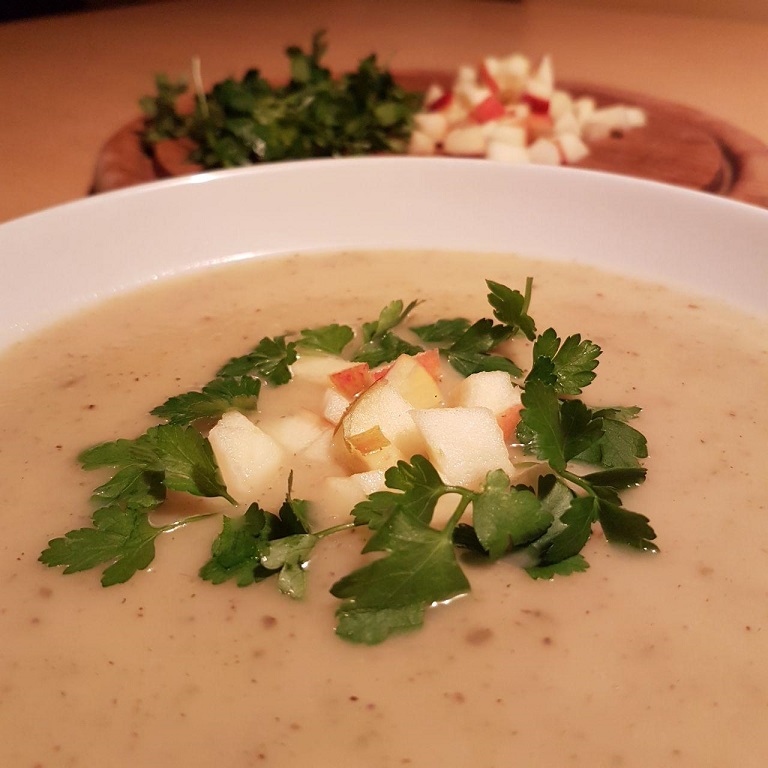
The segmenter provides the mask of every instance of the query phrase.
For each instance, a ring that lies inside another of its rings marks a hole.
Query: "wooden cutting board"
[[[617,103],[638,106],[645,110],[648,118],[646,126],[590,144],[591,154],[577,165],[581,167],[648,179],[712,193],[768,208],[768,146],[741,130],[709,115],[681,105],[639,94],[582,83],[564,82],[557,85],[575,96],[592,95],[600,106]],[[136,118],[109,138],[98,154],[91,191],[96,193],[201,170],[185,161],[190,147],[172,142],[162,143],[151,156],[143,151],[139,138],[144,118]],[[398,81],[407,89],[422,90],[433,81],[449,85],[454,75],[440,72],[414,72],[397,74]]]

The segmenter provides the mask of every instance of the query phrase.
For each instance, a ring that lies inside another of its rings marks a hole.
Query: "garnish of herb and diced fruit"
[[[47,566],[64,566],[65,574],[101,567],[104,587],[124,582],[151,564],[160,535],[220,512],[189,516],[162,527],[153,526],[149,515],[164,504],[168,491],[220,499],[232,506],[211,546],[210,560],[200,565],[200,577],[213,585],[231,581],[242,588],[271,579],[286,596],[299,600],[304,594],[312,552],[327,538],[355,528],[368,530],[363,553],[374,553],[367,563],[328,586],[338,601],[336,633],[352,642],[374,644],[423,624],[428,609],[471,591],[470,580],[457,552],[470,551],[473,563],[487,566],[513,555],[534,580],[585,572],[589,565],[581,551],[598,525],[608,542],[648,552],[657,551],[648,517],[624,507],[623,494],[645,480],[646,439],[632,424],[641,411],[636,406],[590,405],[581,396],[595,377],[601,348],[577,333],[563,338],[551,327],[539,332],[530,313],[533,280],[528,279],[522,292],[488,280],[489,318],[451,317],[424,324],[412,321],[419,303],[393,300],[358,328],[336,323],[262,339],[251,349],[224,362],[210,382],[196,390],[172,396],[151,411],[161,422],[136,438],[108,441],[80,453],[82,469],[106,473],[93,492],[91,524],[52,540],[39,558]],[[312,463],[346,469],[325,479],[353,499],[345,519],[324,525],[314,514],[313,500],[293,498],[293,469],[286,478],[285,502],[272,512],[260,503],[282,468]],[[272,418],[259,407],[263,390],[297,384],[316,386],[322,406]]]
[[[243,166],[265,161],[405,152],[411,135],[413,115],[421,106],[421,95],[401,89],[387,69],[379,66],[375,54],[363,59],[354,71],[335,77],[321,62],[326,50],[324,34],[315,34],[308,54],[295,45],[285,50],[290,64],[290,79],[286,85],[275,86],[261,76],[259,70],[251,69],[240,79],[230,78],[217,83],[206,93],[196,76],[194,99],[181,107],[179,101],[189,89],[185,81],[173,81],[163,74],[156,78],[156,95],[142,98],[140,104],[146,117],[142,140],[147,148],[166,139],[186,139],[195,145],[189,160],[208,169]]]
[[[241,79],[229,78],[216,83],[208,92],[203,86],[199,60],[193,62],[193,94],[184,80],[174,81],[164,74],[156,76],[156,93],[139,100],[146,121],[140,139],[150,153],[158,143],[175,140],[188,162],[205,169],[237,167],[266,161],[388,153],[482,157],[510,164],[577,164],[590,154],[591,145],[647,125],[645,110],[628,104],[601,105],[589,94],[574,95],[556,84],[552,56],[545,55],[537,64],[521,53],[486,57],[476,66],[460,66],[450,87],[432,82],[423,93],[410,92],[399,86],[389,71],[378,64],[374,53],[361,61],[356,70],[335,78],[321,62],[327,47],[321,31],[315,35],[308,53],[293,45],[286,50],[290,65],[290,80],[286,85],[274,86],[252,68]]]

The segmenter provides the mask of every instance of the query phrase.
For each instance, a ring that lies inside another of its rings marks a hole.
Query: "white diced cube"
[[[378,469],[351,475],[350,479],[357,483],[366,496],[376,492],[387,490],[385,479],[385,470]]]
[[[448,123],[444,114],[440,112],[432,113],[419,113],[414,116],[414,122],[416,130],[431,138],[433,142],[441,142],[444,138],[448,130]]]
[[[454,128],[447,135],[444,142],[443,147],[446,154],[457,156],[480,156],[484,155],[486,146],[486,138],[482,126],[478,125],[459,128]]]
[[[419,156],[430,156],[435,154],[436,150],[436,143],[434,139],[425,133],[419,130],[413,130],[409,139],[408,154]]]
[[[516,146],[496,140],[489,142],[486,152],[486,156],[489,160],[511,164],[526,164],[531,162],[527,149],[521,146]]]
[[[495,124],[490,132],[488,137],[490,142],[500,142],[519,147],[525,147],[527,140],[527,130],[521,125]]]
[[[264,418],[259,423],[259,427],[289,452],[295,453],[303,450],[323,433],[330,430],[327,423],[320,416],[309,410],[301,408],[297,412],[280,417]]]
[[[456,406],[469,408],[478,407],[487,408],[497,417],[505,411],[521,404],[521,390],[513,383],[509,374],[503,371],[486,371],[473,374],[464,379],[453,392],[453,401]]]
[[[550,100],[550,104],[549,113],[553,120],[557,121],[561,117],[567,114],[572,114],[573,110],[573,102],[572,98],[568,92],[560,90],[554,90]]]
[[[528,147],[528,151],[531,162],[538,164],[549,165],[559,165],[561,162],[560,152],[556,144],[552,141],[543,137],[538,139]]]
[[[231,411],[224,414],[217,424],[210,430],[208,438],[229,494],[242,504],[258,501],[265,493],[276,485],[285,485],[287,474],[284,465],[286,458],[286,452],[279,444],[240,412]]]
[[[350,367],[350,362],[340,357],[329,355],[301,355],[290,367],[294,379],[317,383],[328,384],[328,376]]]
[[[332,424],[337,425],[352,401],[342,395],[336,388],[332,387],[325,390],[323,394],[322,411],[323,417]]]
[[[465,408],[457,407],[419,410],[414,410],[411,414],[425,441],[429,458],[445,483],[458,485],[478,491],[489,472],[500,468],[511,475],[513,470],[501,428],[491,410],[481,407]]]
[[[573,164],[578,162],[588,156],[590,151],[588,147],[578,135],[567,133],[557,137],[556,142],[560,149],[564,161],[569,164]]]

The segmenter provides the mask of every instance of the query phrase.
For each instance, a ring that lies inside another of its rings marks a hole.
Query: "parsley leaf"
[[[624,509],[620,505],[600,498],[597,503],[598,507],[599,522],[607,539],[613,543],[624,544],[637,549],[654,552],[658,552],[658,547],[652,542],[657,536],[649,524],[648,518],[643,515]]]
[[[639,467],[619,467],[621,468],[609,469],[584,475],[582,479],[588,482],[591,486],[606,487],[618,490],[625,489],[639,485],[644,482],[646,475],[646,469]]]
[[[471,324],[470,321],[464,318],[455,318],[453,319],[443,319],[431,324],[411,328],[411,331],[417,335],[421,340],[428,343],[455,342],[468,330]]]
[[[537,338],[533,346],[533,366],[527,379],[540,378],[547,383],[553,383],[556,393],[560,395],[578,395],[595,377],[594,369],[599,365],[597,359],[601,352],[600,347],[589,340],[582,341],[580,334],[569,336],[562,343],[553,328],[549,328]],[[544,359],[551,361],[551,365],[544,365]]]
[[[473,501],[473,524],[479,542],[492,559],[497,559],[507,551],[510,545],[520,546],[542,535],[549,527],[553,520],[552,514],[542,508],[541,504],[532,491],[511,488],[508,476],[501,469],[488,473],[483,490]]]
[[[422,456],[417,455],[412,458],[411,465],[404,461],[399,461],[396,466],[388,469],[385,474],[386,486],[404,492],[396,497],[398,507],[408,512],[418,519],[427,524],[431,521],[437,501],[447,490],[439,475],[430,462]]]
[[[211,548],[211,558],[199,571],[200,577],[215,584],[220,584],[231,579],[240,587],[245,587],[271,576],[272,572],[262,566],[261,560],[271,537],[282,533],[278,517],[265,512],[253,503],[240,518],[223,517],[221,532],[214,541]]]
[[[413,301],[406,307],[404,307],[402,300],[394,300],[384,307],[381,311],[377,320],[364,323],[362,327],[363,339],[365,343],[370,342],[383,336],[394,328],[401,324],[410,313],[419,303],[418,301]]]
[[[371,494],[364,500],[355,505],[351,513],[358,525],[366,525],[373,531],[378,530],[395,510],[403,494],[394,493],[390,491],[379,491]]]
[[[297,346],[304,350],[315,351],[333,355],[341,355],[342,351],[352,340],[355,332],[347,325],[331,324],[320,328],[312,329],[305,329],[301,331],[301,337],[297,342]]]
[[[364,344],[352,358],[352,362],[365,362],[372,368],[393,361],[401,355],[414,355],[423,351],[423,348],[409,343],[391,332],[386,333]]]
[[[394,360],[402,354],[414,355],[424,350],[423,348],[409,343],[392,333],[392,329],[401,324],[412,310],[418,305],[419,301],[413,301],[405,308],[401,300],[394,300],[382,309],[377,320],[364,323],[362,327],[363,344],[351,360],[355,362],[365,362],[374,367]]]
[[[225,412],[232,409],[245,413],[256,409],[261,386],[261,380],[247,376],[242,376],[237,378],[231,377],[216,378],[202,388],[200,392],[193,391],[172,397],[151,411],[152,415],[162,418],[172,425],[187,425],[204,418],[218,418]]]
[[[271,541],[267,552],[261,560],[265,568],[278,572],[278,587],[281,592],[296,599],[302,598],[306,590],[306,574],[304,566],[319,538],[311,534],[294,534],[286,537]]]
[[[141,507],[110,505],[97,510],[93,516],[93,527],[70,531],[64,537],[51,540],[39,557],[39,561],[51,567],[65,565],[64,573],[68,574],[93,568],[106,563],[111,563],[102,573],[101,584],[106,587],[125,582],[138,571],[147,568],[155,556],[155,539],[162,533],[177,526],[154,527],[149,523],[147,511]]]
[[[486,283],[490,291],[488,295],[488,301],[494,309],[494,316],[508,328],[512,337],[521,331],[531,342],[535,339],[536,330],[534,321],[527,313],[529,306],[533,281],[529,277],[526,282],[525,295],[502,284],[487,279]]]
[[[217,371],[217,377],[240,377],[254,375],[258,376],[275,385],[287,384],[291,377],[291,372],[289,366],[297,360],[296,342],[285,342],[285,336],[279,336],[274,338],[263,337],[253,350],[245,355],[231,359]]]
[[[560,523],[565,526],[540,553],[540,565],[552,565],[567,559],[580,552],[591,535],[592,523],[597,519],[597,500],[591,496],[574,497],[565,513],[560,518]]]
[[[593,412],[593,419],[600,424],[602,436],[598,441],[585,448],[574,458],[579,461],[590,464],[610,468],[639,468],[639,460],[648,456],[646,437],[623,420],[626,418],[626,412],[618,412],[614,409],[601,409]]]
[[[277,515],[264,511],[257,503],[252,504],[240,518],[223,517],[222,529],[212,546],[210,560],[200,569],[199,576],[217,585],[233,579],[239,587],[249,586],[276,574],[279,591],[294,598],[302,598],[306,588],[304,566],[319,537],[309,533],[306,520],[307,505],[305,501],[291,499],[290,490]]]
[[[556,472],[562,473],[570,460],[593,447],[602,436],[601,421],[579,400],[559,400],[553,387],[538,380],[529,381],[521,397],[524,408],[521,412],[521,425],[518,429],[518,437],[528,451],[547,461]]]
[[[521,375],[521,371],[512,361],[505,357],[491,354],[492,350],[512,335],[509,328],[503,325],[495,325],[491,319],[481,319],[469,327],[454,341],[452,345],[443,351],[452,367],[462,375],[466,377],[478,372],[502,370],[515,377]]]
[[[337,581],[331,588],[331,593],[343,601],[337,612],[338,622],[336,632],[348,640],[367,643],[379,642],[395,632],[411,629],[421,625],[426,608],[433,603],[445,601],[469,591],[469,584],[456,559],[450,533],[435,530],[406,511],[396,510],[371,540],[368,550],[387,551],[387,555],[366,565]]]
[[[117,471],[110,481],[99,487],[94,494],[96,498],[125,503],[131,502],[146,506],[153,506],[164,497],[163,488],[206,497],[220,496],[233,503],[220,476],[211,447],[206,438],[194,429],[169,424],[153,427],[135,440],[119,440],[98,445],[81,453],[79,459],[85,470],[112,465]]]
[[[578,553],[570,557],[553,564],[531,566],[526,568],[526,572],[534,579],[551,579],[555,576],[565,576],[588,570],[589,565],[583,556]]]

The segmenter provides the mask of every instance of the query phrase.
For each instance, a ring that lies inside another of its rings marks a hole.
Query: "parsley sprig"
[[[386,490],[372,494],[353,508],[348,522],[321,530],[312,530],[309,502],[292,498],[292,474],[284,502],[274,514],[253,503],[239,516],[222,515],[222,525],[199,576],[213,585],[231,583],[243,588],[272,578],[281,592],[297,600],[306,595],[309,559],[320,541],[355,527],[368,529],[370,535],[362,552],[376,557],[335,582],[330,591],[338,600],[336,633],[350,642],[373,644],[423,625],[429,606],[446,603],[472,589],[456,550],[471,550],[479,561],[493,562],[513,552],[520,554],[532,579],[549,579],[587,570],[583,549],[598,524],[609,542],[648,552],[658,551],[648,518],[623,506],[622,494],[645,481],[646,439],[629,423],[640,415],[639,407],[592,407],[578,397],[594,378],[601,347],[577,334],[561,339],[551,327],[539,335],[529,311],[533,282],[529,279],[522,293],[493,281],[486,281],[492,316],[472,322],[462,317],[409,328],[423,343],[436,346],[459,374],[467,376],[480,371],[506,371],[522,389],[522,407],[515,440],[525,455],[525,483],[516,486],[502,469],[490,471],[479,491],[444,483],[429,459],[418,455],[385,471]],[[359,330],[338,323],[261,339],[251,351],[230,359],[202,389],[173,396],[150,412],[163,421],[138,437],[107,442],[81,452],[79,459],[83,468],[112,474],[93,491],[91,524],[50,541],[39,560],[70,573],[104,566],[101,580],[104,587],[125,582],[153,561],[159,535],[210,515],[194,515],[161,527],[153,525],[149,516],[173,492],[230,501],[205,432],[206,424],[231,409],[255,412],[262,387],[286,385],[292,378],[291,366],[301,354],[331,354],[375,366],[424,350],[398,333],[419,303],[396,300],[385,305],[376,319],[362,324]],[[521,337],[531,342],[528,374],[499,351],[500,345]],[[447,498],[453,500],[452,511],[443,518]],[[434,517],[439,501],[442,523]]]
[[[335,78],[322,63],[327,47],[324,31],[314,34],[309,52],[293,45],[286,49],[290,70],[290,81],[284,86],[273,86],[255,69],[249,70],[241,79],[229,78],[216,83],[207,94],[199,88],[191,110],[180,107],[177,100],[188,91],[185,81],[174,82],[165,75],[156,77],[156,95],[142,97],[140,105],[146,117],[142,140],[147,148],[167,139],[190,139],[195,148],[190,159],[208,169],[234,167],[269,161],[382,153],[401,153],[406,149],[412,128],[413,116],[421,106],[421,96],[398,87],[389,71],[379,66],[375,54],[361,60],[354,71]]]

